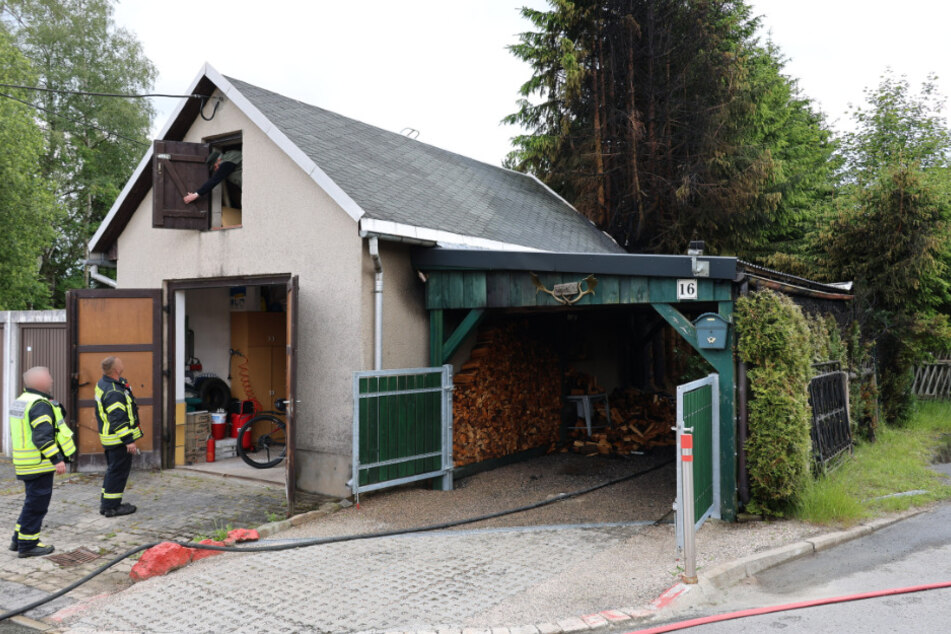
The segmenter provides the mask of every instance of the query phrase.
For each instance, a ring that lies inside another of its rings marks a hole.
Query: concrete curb
[[[315,510],[295,515],[284,520],[263,524],[256,529],[262,539],[270,536],[276,533],[289,529],[334,513],[352,504],[345,500],[341,500],[337,502],[330,502],[322,504]]]
[[[927,509],[918,509],[893,517],[880,519],[845,530],[821,535],[715,566],[698,574],[700,584],[723,589],[767,569],[803,556],[819,552],[873,533],[901,521],[925,512]]]

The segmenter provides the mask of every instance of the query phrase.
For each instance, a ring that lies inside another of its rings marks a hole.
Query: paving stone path
[[[101,555],[100,559],[79,566],[61,567],[44,558],[20,559],[6,548],[23,501],[23,485],[17,481],[9,458],[0,458],[0,609],[11,609],[77,580],[113,556],[142,544],[164,539],[187,540],[200,536],[211,536],[216,530],[227,526],[252,528],[287,514],[283,487],[174,471],[133,471],[124,499],[140,509],[134,515],[106,519],[98,513],[102,475],[93,473],[57,476],[52,501],[42,532],[43,543],[54,544],[58,554],[82,547]],[[92,582],[28,615],[40,618],[85,597],[118,590],[131,585],[127,575],[135,561],[126,560]],[[307,511],[327,499],[307,498],[298,510]]]

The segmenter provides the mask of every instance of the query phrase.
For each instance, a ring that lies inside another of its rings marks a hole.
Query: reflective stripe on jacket
[[[104,375],[97,384],[95,389],[96,415],[101,445],[106,446],[114,446],[122,444],[130,444],[142,436],[137,415],[137,407],[130,388],[124,381],[118,381]]]
[[[71,431],[66,427],[60,408],[54,406],[50,399],[41,394],[31,391],[26,391],[12,403],[10,411],[10,425],[15,473],[19,476],[37,475],[55,471],[55,462],[60,462],[59,428],[63,427],[69,435],[68,445],[63,448],[63,453],[69,455],[75,452]],[[31,420],[31,412],[38,403],[45,403],[53,413],[53,417],[44,413]],[[40,436],[41,440],[35,440],[34,435]],[[49,432],[44,426],[49,425]],[[39,441],[41,446],[36,446]]]

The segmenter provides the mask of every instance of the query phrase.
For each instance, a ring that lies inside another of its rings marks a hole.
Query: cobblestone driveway
[[[234,527],[256,527],[277,515],[284,516],[286,509],[283,488],[196,474],[171,471],[133,471],[124,499],[139,506],[138,512],[128,516],[105,519],[98,512],[102,474],[75,474],[57,477],[50,509],[42,530],[43,542],[55,545],[58,553],[84,547],[103,556],[98,560],[78,566],[63,568],[44,558],[20,559],[6,548],[23,501],[23,486],[15,477],[10,461],[0,456],[0,608],[11,609],[80,578],[112,556],[144,543],[165,539],[191,539],[199,535],[207,535],[230,524]],[[35,619],[85,597],[117,590],[129,586],[128,573],[134,563],[128,560],[63,598],[30,614]],[[309,510],[306,501],[301,510]],[[308,500],[312,505],[320,500]]]
[[[269,633],[286,632],[374,632],[458,627],[512,597],[634,537],[644,526],[618,526],[595,528],[551,529],[537,528],[447,532],[351,542],[279,552],[220,556],[191,566],[168,577],[147,580],[122,593],[93,603],[70,623],[69,632],[110,631],[216,633],[225,632]]]

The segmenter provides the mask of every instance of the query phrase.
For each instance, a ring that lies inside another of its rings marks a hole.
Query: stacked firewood
[[[560,422],[562,378],[560,374],[558,357],[551,346],[535,338],[527,323],[511,323],[481,330],[469,360],[454,377],[455,389],[453,397],[453,454],[456,467],[503,456],[530,449],[549,446],[558,439]]]
[[[671,428],[675,425],[675,408],[670,398],[659,394],[641,391],[634,388],[615,389],[609,397],[611,425],[604,428],[607,417],[604,401],[594,403],[595,418],[592,425],[599,428],[588,438],[584,418],[578,418],[576,425],[579,429],[573,430],[571,444],[564,449],[588,455],[600,454],[605,455],[615,454],[624,455],[657,447],[675,445],[675,435]],[[572,376],[572,393],[577,393],[581,386],[587,386],[580,394],[592,394],[603,393],[594,378],[578,373],[577,377]]]

